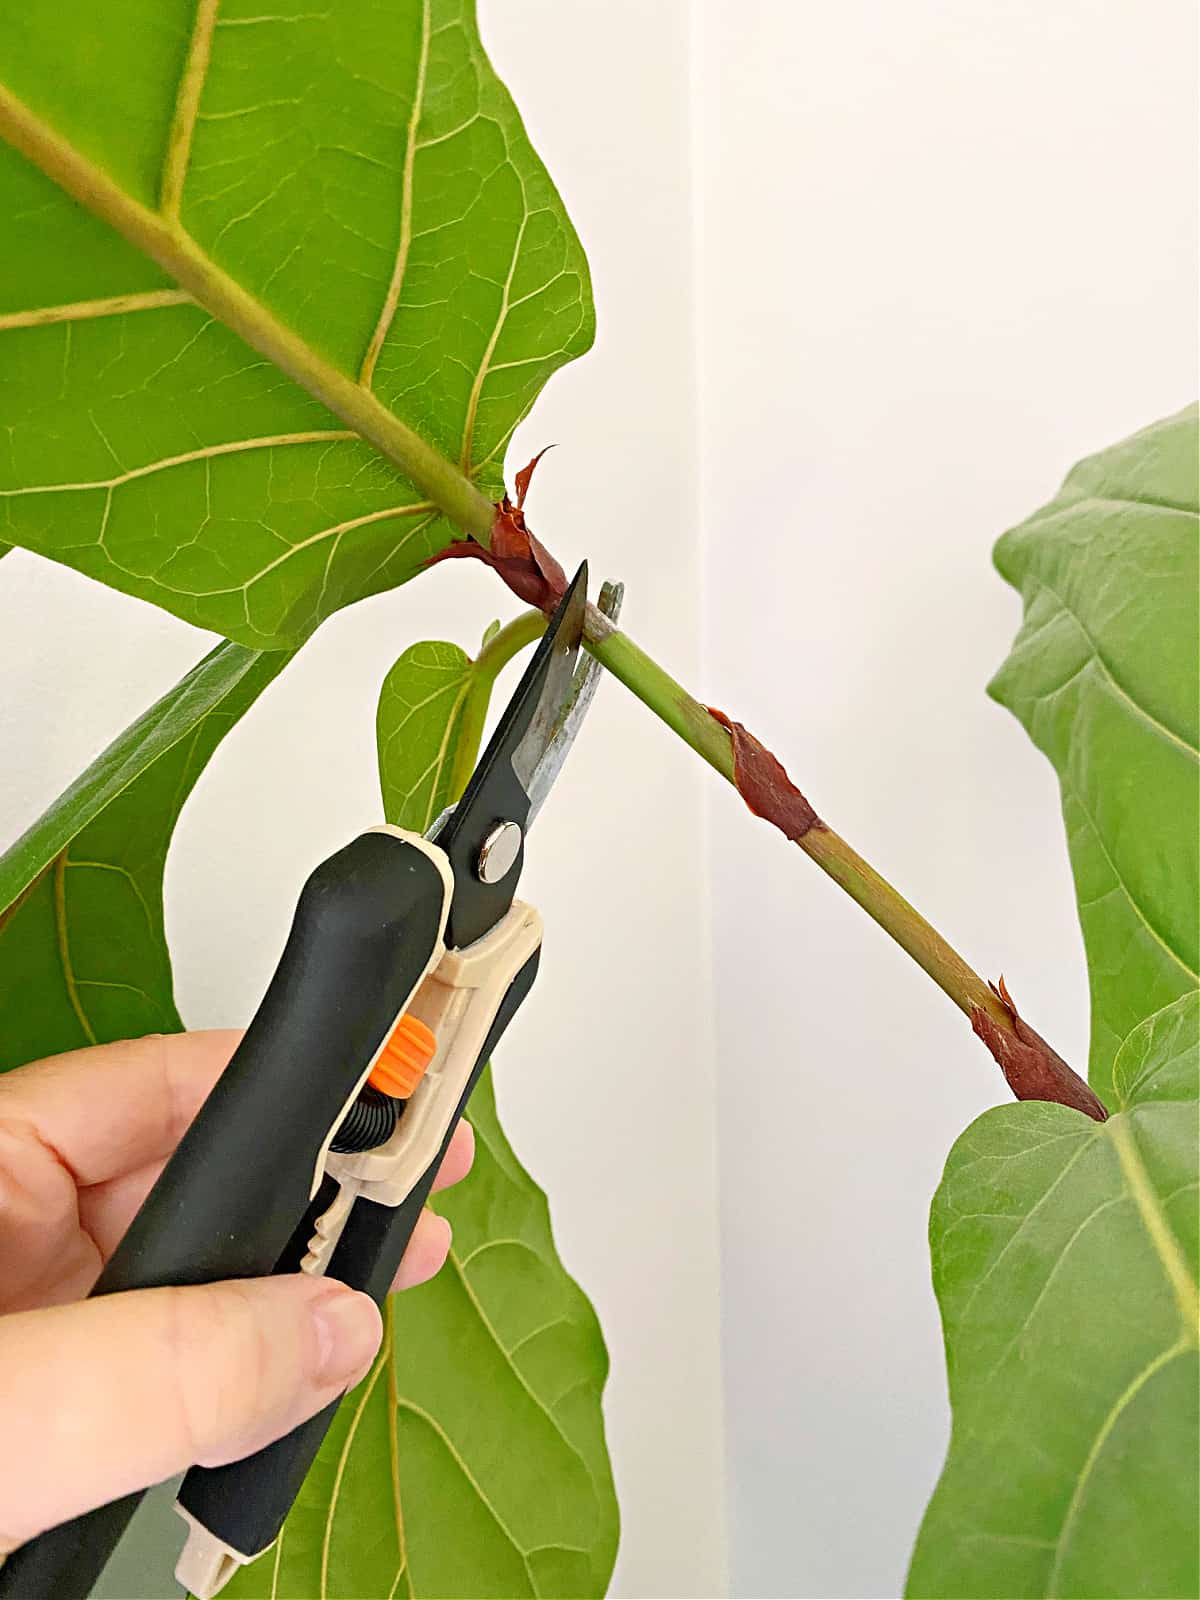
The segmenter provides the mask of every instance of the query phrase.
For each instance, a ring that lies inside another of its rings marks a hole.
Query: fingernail
[[[312,1305],[312,1314],[317,1335],[317,1363],[315,1377],[319,1383],[350,1385],[368,1368],[378,1349],[382,1332],[381,1317],[373,1301],[364,1294],[344,1288],[328,1291]]]

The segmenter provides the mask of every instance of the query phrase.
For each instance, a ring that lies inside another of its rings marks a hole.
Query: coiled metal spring
[[[385,1144],[396,1127],[405,1102],[389,1097],[368,1084],[364,1086],[336,1133],[330,1147],[334,1153],[360,1153]]]

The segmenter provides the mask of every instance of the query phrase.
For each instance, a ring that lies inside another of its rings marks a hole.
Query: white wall
[[[601,329],[595,353],[555,379],[513,448],[513,463],[555,438],[535,488],[535,522],[558,551],[629,582],[629,628],[685,680],[773,741],[817,806],[991,975],[1003,969],[1028,1014],[1077,1063],[1086,1055],[1086,989],[1052,776],[1013,722],[982,695],[1017,623],[1018,603],[988,568],[992,537],[1051,493],[1072,459],[1179,405],[1194,387],[1194,23],[1189,0],[905,0],[655,0],[483,0],[483,32],[573,213],[592,261]],[[548,919],[544,976],[497,1077],[503,1113],[517,1149],[551,1193],[561,1252],[597,1303],[613,1357],[607,1412],[624,1525],[615,1594],[636,1598],[726,1592],[718,1318],[723,1331],[733,1592],[746,1596],[894,1595],[946,1441],[944,1375],[924,1239],[928,1200],[953,1137],[1005,1090],[958,1015],[850,904],[610,684],[540,825],[527,883]],[[185,813],[167,885],[184,1012],[197,1025],[244,1018],[264,982],[310,862],[376,816],[371,730],[376,685],[397,651],[418,635],[472,640],[503,598],[483,571],[456,567],[336,618],[228,742]],[[202,635],[20,553],[0,566],[0,838],[17,833],[107,739],[203,652]],[[719,1123],[721,1281],[718,1293],[716,1143]]]
[[[812,802],[990,976],[1003,971],[1030,1018],[1077,1064],[1086,1060],[1086,990],[1054,780],[1017,725],[982,693],[1017,626],[1019,603],[988,566],[993,537],[1051,495],[1072,460],[1183,404],[1195,390],[1196,39],[1192,0],[840,0],[701,0],[696,43],[701,478],[707,589],[704,690],[775,744]],[[881,1596],[898,1594],[917,1521],[940,1466],[949,1427],[925,1240],[927,1205],[949,1145],[970,1118],[1008,1093],[956,1010],[806,861],[745,814],[733,792],[711,787],[726,1395],[734,1593],[753,1596]]]
[[[605,1408],[624,1526],[614,1594],[637,1597],[720,1594],[725,1588],[718,1331],[714,1120],[701,784],[695,762],[616,684],[603,689],[556,794],[539,821],[523,891],[542,908],[548,930],[539,984],[499,1062],[496,1089],[514,1147],[550,1193],[560,1253],[597,1305],[613,1361]],[[544,442],[560,441],[539,472],[531,505],[538,529],[567,564],[590,552],[595,574],[629,582],[629,623],[687,677],[696,675],[699,612],[689,278],[687,33],[684,0],[643,11],[633,0],[561,7],[548,0],[489,0],[480,8],[484,36],[561,188],[590,255],[600,313],[596,351],[554,381],[512,449],[517,467]],[[194,1025],[239,1022],[254,1006],[280,948],[299,885],[315,860],[379,817],[372,737],[376,689],[395,655],[416,637],[448,637],[472,648],[489,617],[516,610],[486,570],[453,563],[414,585],[339,615],[229,738],[186,809],[168,872],[168,918],[184,1015]],[[0,740],[0,839],[15,836],[104,743],[205,651],[205,637],[161,614],[17,552],[0,565],[0,666],[6,685]],[[620,116],[613,115],[612,84],[624,83]]]

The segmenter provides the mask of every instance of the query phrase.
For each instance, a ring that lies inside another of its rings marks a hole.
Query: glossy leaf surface
[[[482,48],[469,0],[406,0],[398,5],[264,8],[242,0],[128,0],[103,8],[72,1],[9,13],[0,24],[0,107],[13,140],[31,116],[49,130],[40,166],[81,172],[92,215],[16,148],[0,144],[0,190],[10,222],[0,276],[0,539],[36,550],[255,648],[293,646],[336,607],[407,580],[452,531],[423,495],[314,394],[349,379],[497,498],[505,444],[551,372],[591,343],[592,317],[585,259],[556,194]],[[289,376],[179,289],[167,272],[107,224],[118,215],[167,232],[168,252],[227,279],[250,328],[269,318],[286,330]]]
[[[162,878],[170,836],[185,799],[219,742],[287,662],[287,653],[262,654],[228,642],[218,647],[98,757],[86,771],[0,859],[0,991],[7,999],[0,1039],[0,1069],[81,1045],[180,1029],[163,929]]]
[[[1197,414],[1194,406],[1079,464],[1051,503],[1000,540],[995,555],[1000,572],[1022,592],[1026,616],[1011,653],[989,691],[1017,715],[1059,773],[1067,835],[1087,952],[1092,999],[1091,1082],[1107,1100],[1115,1050],[1145,1016],[1196,988],[1200,966],[1198,841],[1200,837],[1200,718],[1196,653],[1198,613]]]
[[[911,1596],[1189,1597],[1200,1589],[1198,1452],[1197,991],[1196,419],[1194,410],[1169,419],[1076,467],[1052,504],[1000,540],[996,561],[1025,598],[1025,623],[992,691],[1017,713],[1058,770],[1092,983],[1092,1080],[1114,1113],[1100,1126],[1066,1107],[1029,1102],[988,1111],[955,1143],[932,1208],[930,1231],[935,1286],[943,1316],[953,1416],[950,1453],[917,1542],[908,1588]]]

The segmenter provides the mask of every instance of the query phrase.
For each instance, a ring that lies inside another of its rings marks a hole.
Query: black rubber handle
[[[246,1035],[99,1280],[95,1294],[156,1285],[199,1283],[270,1273],[308,1204],[318,1155],[333,1123],[429,964],[437,945],[445,897],[444,881],[433,861],[415,845],[385,833],[364,834],[315,869],[302,892],[283,956]]]
[[[379,832],[362,835],[317,868],[304,886],[280,965],[244,1038],[99,1279],[94,1294],[270,1274],[304,1226],[318,1155],[333,1124],[436,951],[446,897],[446,882],[430,857],[410,842]],[[142,1498],[139,1493],[109,1504],[37,1537],[10,1555],[0,1570],[0,1600],[85,1600]]]
[[[178,1503],[215,1536],[236,1551],[254,1557],[275,1541],[338,1409],[339,1399],[296,1429],[250,1457],[218,1468],[191,1468],[178,1494]],[[328,1274],[369,1293],[381,1307],[428,1196],[438,1168],[479,1077],[504,1030],[530,990],[536,974],[540,952],[535,952],[516,976],[505,995],[436,1157],[406,1199],[395,1208],[360,1199],[354,1203],[328,1267]]]

